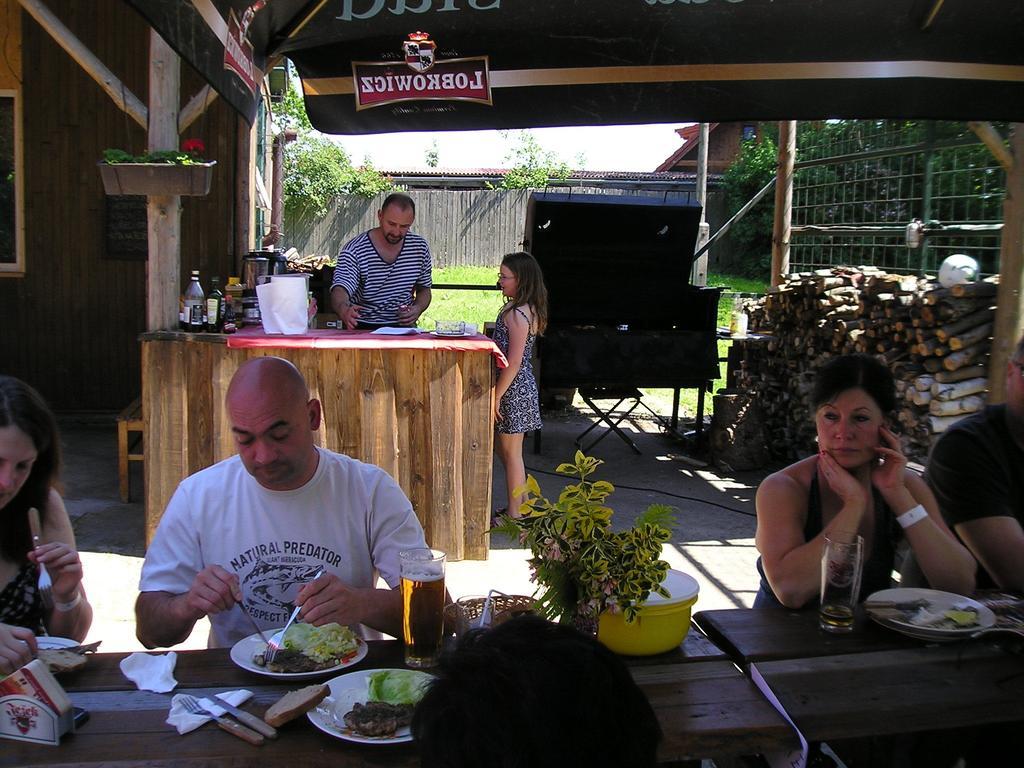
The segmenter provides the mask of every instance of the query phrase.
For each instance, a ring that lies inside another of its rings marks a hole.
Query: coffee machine
[[[275,249],[251,250],[243,259],[243,282],[244,286],[242,295],[243,319],[245,324],[260,324],[261,318],[256,287],[270,280],[273,275],[287,273],[287,259],[281,251]]]

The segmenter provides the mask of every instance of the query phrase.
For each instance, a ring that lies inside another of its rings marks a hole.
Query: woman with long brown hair
[[[60,466],[60,444],[54,416],[38,392],[20,380],[9,376],[0,376],[0,674],[9,673],[31,660],[36,650],[35,636],[42,632],[82,641],[92,623],[92,609],[81,586],[83,572],[70,521],[62,499],[56,488]],[[33,546],[28,516],[30,508],[38,509],[41,521],[40,546]],[[39,568],[44,565],[52,580],[52,592],[48,601],[38,588]]]

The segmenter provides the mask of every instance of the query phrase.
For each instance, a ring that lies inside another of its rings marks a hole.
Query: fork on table
[[[254,745],[258,746],[264,744],[264,736],[249,728],[222,715],[218,716],[203,707],[195,697],[187,694],[181,694],[176,698],[188,712],[212,718],[220,728]]]
[[[45,607],[48,610],[53,607],[52,580],[44,564],[38,562],[39,574],[37,587]],[[37,548],[41,543],[41,527],[39,513],[35,506],[28,509],[28,519],[32,537],[33,549]]]
[[[296,606],[290,616],[284,627],[273,635],[268,642],[264,655],[265,662],[269,664],[273,661],[277,653],[282,649],[284,641],[285,634],[299,614],[300,610],[300,606]],[[323,575],[324,570],[321,566],[312,578],[309,583],[315,581]]]

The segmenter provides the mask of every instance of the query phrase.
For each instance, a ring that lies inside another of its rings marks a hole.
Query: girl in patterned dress
[[[496,513],[501,514],[507,511],[518,518],[522,495],[515,492],[527,482],[522,450],[524,433],[541,428],[538,387],[533,372],[531,358],[535,338],[543,333],[547,322],[547,293],[540,268],[533,256],[525,252],[507,254],[501,262],[498,284],[507,300],[497,316],[493,339],[506,356],[509,365],[498,372],[495,396],[496,451],[505,468],[508,506]]]
[[[59,437],[52,412],[34,389],[14,377],[0,375],[0,676],[11,672],[30,661],[36,652],[35,635],[45,629],[49,634],[83,640],[91,624],[92,612],[81,584],[83,572],[70,521],[61,497],[55,489],[60,463]],[[37,588],[39,563],[44,563],[52,581],[52,605],[45,605]],[[33,507],[40,511],[42,544],[33,549],[27,511]]]

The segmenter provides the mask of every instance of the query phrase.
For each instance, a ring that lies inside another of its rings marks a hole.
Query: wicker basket
[[[516,595],[495,594],[490,598],[491,626],[496,626],[518,615],[534,613],[534,600],[530,596]],[[469,629],[482,615],[486,598],[481,597],[470,599],[465,599],[452,606],[457,606],[455,620],[458,626],[454,627],[456,634],[460,635]]]

